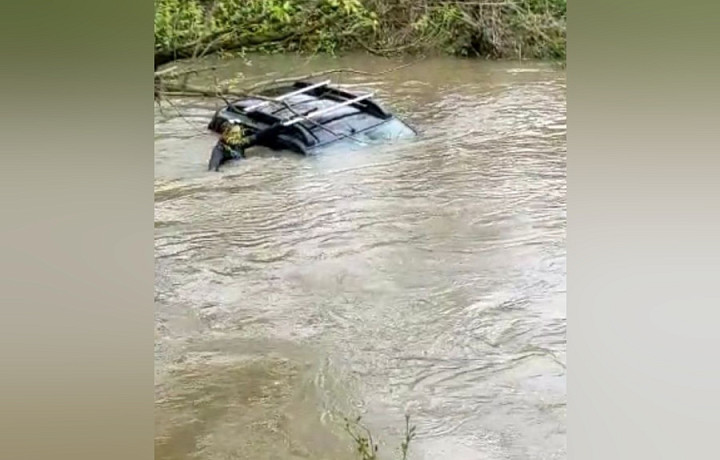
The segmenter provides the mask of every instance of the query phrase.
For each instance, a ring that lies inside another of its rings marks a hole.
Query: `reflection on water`
[[[388,107],[404,115],[422,134],[418,140],[375,149],[308,158],[259,150],[242,162],[228,165],[221,173],[206,173],[206,161],[216,137],[204,129],[214,107],[206,102],[184,101],[179,112],[167,106],[156,114],[156,305],[157,459],[304,458],[352,458],[348,440],[338,428],[338,416],[362,414],[373,431],[381,435],[383,451],[399,445],[405,410],[410,410],[419,432],[412,459],[565,459],[565,202],[566,126],[564,73],[545,65],[434,59],[379,77],[357,75],[334,79],[354,87],[372,87]],[[346,66],[372,71],[395,65],[363,56],[332,60],[279,57],[255,58],[251,67],[234,66],[246,73],[284,72],[290,62],[299,72]]]

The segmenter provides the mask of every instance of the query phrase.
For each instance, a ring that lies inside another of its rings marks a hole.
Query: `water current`
[[[156,459],[352,459],[351,442],[342,430],[342,416],[360,416],[380,443],[381,458],[396,458],[407,411],[418,430],[409,455],[414,459],[564,459],[566,455],[566,258],[566,72],[547,64],[432,58],[383,75],[332,75],[333,81],[354,89],[373,89],[381,103],[419,130],[417,140],[381,147],[309,157],[257,149],[246,160],[224,166],[219,174],[205,171],[215,136],[204,128],[217,105],[212,102],[187,99],[156,109],[155,171],[156,343]],[[242,71],[247,78],[348,67],[376,73],[397,64],[361,55],[337,59],[272,56],[231,63],[228,73]]]

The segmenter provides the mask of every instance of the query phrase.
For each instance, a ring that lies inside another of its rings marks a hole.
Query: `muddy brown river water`
[[[409,453],[413,460],[566,459],[566,247],[566,72],[547,64],[433,58],[381,76],[333,75],[334,82],[377,91],[379,100],[422,132],[418,139],[394,145],[309,158],[260,150],[214,174],[205,169],[216,136],[204,129],[215,107],[211,101],[184,100],[156,111],[155,170],[156,343],[156,460],[223,459],[353,459],[352,444],[342,429],[342,416],[361,416],[380,443],[381,459],[396,459],[407,411],[418,431]],[[339,59],[274,56],[239,60],[224,72],[242,71],[248,78],[269,73],[280,76],[290,67],[301,73],[345,66],[372,72],[392,67],[398,63],[359,55]]]

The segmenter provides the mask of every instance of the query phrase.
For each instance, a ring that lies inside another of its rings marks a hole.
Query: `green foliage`
[[[387,52],[407,52],[436,51],[456,55],[498,58],[537,58],[564,59],[566,44],[566,0],[518,0],[494,2],[459,2],[439,0],[155,0],[155,51],[166,52],[200,43],[204,45],[220,43],[219,49],[234,50],[250,46],[256,51],[270,53],[286,51],[333,53],[362,47]]]
[[[261,45],[257,51],[299,51],[332,52],[348,46],[352,37],[362,37],[371,32],[377,23],[376,16],[365,8],[361,0],[218,0],[209,5],[198,0],[155,0],[155,50],[170,51],[207,36],[208,43],[220,34],[227,34],[223,41],[229,48],[238,48],[247,43],[261,43],[265,37],[293,36],[276,43]]]
[[[469,29],[467,25],[463,20],[463,13],[459,6],[455,4],[442,4],[437,8],[431,9],[427,12],[421,15],[419,19],[412,24],[413,30],[423,36],[428,38],[433,47],[441,50],[449,54],[458,54],[462,55],[466,54],[462,45],[469,40]]]
[[[193,0],[155,0],[155,15],[154,19],[155,49],[172,49],[178,46],[198,39],[205,30],[204,18],[205,10],[199,3]]]
[[[378,446],[373,439],[372,434],[367,428],[360,424],[361,416],[353,420],[345,419],[345,430],[353,440],[356,452],[360,460],[378,460]],[[410,426],[410,417],[406,414],[405,419],[406,424],[405,429],[405,437],[401,444],[402,460],[407,460],[408,451],[410,443],[414,438],[416,433],[416,426]]]
[[[410,426],[409,421],[410,417],[407,414],[405,418],[406,426],[405,437],[401,445],[401,450],[403,455],[402,459],[407,460],[407,456],[410,443],[414,438],[416,434],[416,426]]]
[[[566,15],[567,5],[566,0],[521,0],[508,23],[515,36],[515,48],[519,45],[523,47],[524,54],[529,57],[534,57],[556,59],[564,59],[566,50]]]
[[[383,33],[374,47],[381,49],[401,49],[405,52],[412,51],[439,51],[454,55],[496,58],[564,58],[566,42],[566,0],[504,0],[488,2],[463,2],[440,0],[363,0],[370,11],[382,11],[380,26]]]

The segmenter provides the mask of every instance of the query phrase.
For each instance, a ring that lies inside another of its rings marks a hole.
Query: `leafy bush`
[[[155,0],[155,52],[168,52],[195,44],[218,45],[214,51],[253,47],[260,52],[301,51],[332,53],[361,47],[380,53],[433,51],[466,56],[475,55],[493,58],[519,57],[534,58],[565,58],[567,0],[512,0],[505,2],[461,2],[441,0]]]
[[[226,48],[240,48],[251,45],[259,44],[259,51],[291,51],[295,50],[329,52],[348,47],[351,37],[361,37],[371,31],[377,22],[376,16],[365,8],[359,0],[218,0],[212,3],[202,3],[198,0],[155,0],[155,48],[160,51],[171,51],[206,37],[208,44],[222,34],[228,35],[221,40]],[[285,36],[290,35],[287,39],[276,42],[264,39]]]

